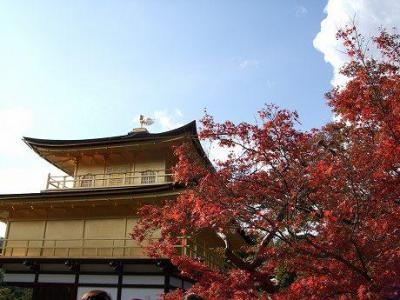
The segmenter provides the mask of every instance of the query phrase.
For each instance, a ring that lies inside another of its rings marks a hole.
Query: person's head
[[[100,290],[93,290],[86,293],[82,296],[81,300],[112,300],[110,296],[107,292]]]
[[[191,294],[186,295],[184,299],[185,300],[203,300],[203,298],[193,293],[189,293]]]

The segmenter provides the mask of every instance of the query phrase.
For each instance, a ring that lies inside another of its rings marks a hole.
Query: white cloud
[[[299,17],[303,16],[308,13],[308,11],[306,7],[300,5],[296,7],[296,16]]]
[[[21,138],[32,129],[34,118],[33,112],[22,107],[10,107],[0,109],[0,178],[0,194],[21,193],[27,193],[38,192],[45,187],[47,175],[49,171],[60,173],[57,169],[41,159],[22,142]],[[0,236],[4,236],[5,232],[5,224],[0,223]]]
[[[31,163],[31,161],[27,160],[27,165],[24,167],[14,167],[4,168],[0,169],[0,194],[21,193],[33,193],[45,189],[46,185],[47,175],[51,170],[52,175],[62,173],[61,171],[52,166],[47,163],[43,162],[41,158],[35,155],[37,157],[32,158],[37,160],[37,163]],[[28,148],[26,151],[30,151]]]
[[[229,150],[225,147],[223,147],[219,146],[217,142],[202,141],[202,146],[210,160],[210,161],[214,162],[219,161],[224,161],[228,158],[229,152]]]
[[[340,41],[337,41],[335,37],[337,30],[352,22],[354,18],[360,32],[366,36],[369,37],[377,33],[379,27],[382,26],[388,29],[400,26],[400,1],[394,0],[329,0],[325,9],[326,17],[321,23],[321,27],[320,31],[315,38],[313,42],[314,47],[323,53],[325,61],[329,63],[333,66],[333,74],[332,85],[345,83],[344,78],[338,74],[340,69],[347,60],[346,55],[339,50],[343,49]]]
[[[220,162],[225,162],[228,158],[231,153],[235,155],[239,155],[243,150],[240,146],[226,147],[221,147],[217,141],[210,141],[206,140],[201,142],[202,146],[211,162],[215,163]]]
[[[32,127],[33,123],[33,113],[29,110],[19,107],[12,107],[8,108],[0,109],[0,125],[1,123],[0,138],[1,141],[0,146],[0,154],[3,156],[10,156],[14,157],[20,155],[26,151],[26,146],[21,140],[22,136]]]
[[[33,126],[34,120],[34,116],[31,111],[21,107],[12,107],[0,109],[0,122],[1,126],[0,135],[0,194],[38,192],[45,187],[45,183],[49,169],[53,172],[60,173],[60,171],[39,157],[22,142],[21,138],[30,131]]]
[[[260,64],[260,61],[255,59],[247,59],[239,61],[239,68],[243,70],[245,69],[254,68],[258,68]]]
[[[161,125],[161,129],[164,130],[170,130],[179,127],[183,125],[184,124],[179,121],[177,121],[177,117],[181,117],[180,115],[175,112],[176,113],[171,113],[170,114],[168,110],[160,110],[154,112],[154,117],[155,121]]]
[[[158,110],[154,112],[154,118],[157,123],[161,126],[161,130],[170,130],[179,127],[183,125],[182,123],[176,120],[176,113],[171,113],[170,114],[168,110]]]
[[[150,126],[155,126],[158,130],[165,131],[177,128],[185,124],[182,122],[183,114],[181,110],[177,108],[176,108],[171,111],[166,109],[158,110],[155,111],[151,114],[147,115],[144,116],[154,119],[154,124]],[[137,115],[134,119],[135,126],[140,126],[139,121],[139,115]]]

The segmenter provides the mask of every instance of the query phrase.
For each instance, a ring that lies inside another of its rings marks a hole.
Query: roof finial
[[[149,126],[153,124],[154,123],[154,119],[147,117],[143,116],[145,115],[140,115],[139,120],[141,128],[144,128],[144,126]]]

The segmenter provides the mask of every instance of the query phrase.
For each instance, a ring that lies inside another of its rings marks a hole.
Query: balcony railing
[[[143,245],[139,245],[131,239],[69,239],[65,240],[33,239],[29,240],[5,239],[3,242],[3,247],[0,258],[18,257],[35,258],[41,257],[46,258],[149,258]],[[196,259],[203,262],[211,268],[216,269],[224,267],[224,259],[211,250],[192,242],[188,242],[181,245],[175,245],[181,255],[185,255]]]
[[[105,187],[126,186],[148,185],[164,183],[173,183],[173,175],[165,173],[165,170],[149,170],[141,172],[110,173],[106,174],[93,174],[89,173],[84,175],[80,175],[75,177],[69,176],[54,176],[50,174],[48,175],[46,187],[47,190],[58,189],[68,189],[91,188]]]

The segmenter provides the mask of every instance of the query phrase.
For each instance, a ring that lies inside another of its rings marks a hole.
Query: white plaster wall
[[[164,276],[152,275],[126,275],[124,276],[123,277],[123,284],[145,284],[164,285]]]
[[[73,274],[39,274],[39,276],[38,281],[42,283],[74,283],[75,281],[75,275]]]
[[[34,282],[35,276],[34,274],[13,274],[8,273],[4,274],[4,281],[7,282]]]
[[[157,300],[162,298],[160,296],[164,293],[163,289],[143,288],[123,288],[122,290],[121,299],[124,300],[138,299],[147,300]]]
[[[82,284],[117,284],[118,282],[118,276],[116,275],[80,275],[79,278],[79,283]]]

